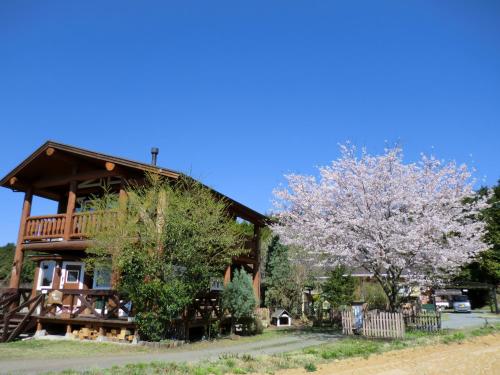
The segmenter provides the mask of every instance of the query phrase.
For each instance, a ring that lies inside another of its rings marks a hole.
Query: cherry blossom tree
[[[437,285],[487,247],[482,241],[483,223],[477,220],[477,213],[487,204],[481,199],[464,199],[474,194],[471,174],[466,165],[458,165],[453,162],[445,163],[433,157],[422,156],[418,163],[404,164],[402,158],[402,149],[398,147],[388,149],[381,155],[371,156],[364,149],[359,153],[353,145],[341,145],[341,157],[330,165],[319,168],[319,178],[295,174],[286,175],[288,186],[275,190],[275,213],[278,219],[273,228],[285,244],[299,245],[312,258],[326,266],[342,264],[351,267],[361,267],[370,272],[383,288],[389,300],[391,310],[397,309],[400,293],[410,291],[412,287]]]

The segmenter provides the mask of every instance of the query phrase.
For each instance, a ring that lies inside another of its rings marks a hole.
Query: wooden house
[[[168,179],[179,179],[183,174],[156,165],[156,152],[150,165],[49,141],[33,153],[0,181],[0,186],[25,194],[9,288],[2,290],[0,297],[0,341],[8,341],[36,325],[38,329],[63,325],[68,332],[81,327],[97,328],[102,335],[108,330],[135,330],[130,303],[115,291],[111,276],[103,269],[96,268],[90,273],[85,268],[86,250],[92,242],[88,235],[99,223],[101,213],[92,212],[84,209],[91,195],[101,193],[104,182],[121,199],[126,199],[126,181],[144,181],[145,173],[156,173]],[[248,254],[235,258],[221,277],[224,284],[229,281],[235,267],[243,267],[252,274],[255,296],[260,300],[260,230],[266,223],[265,216],[232,199],[212,190],[215,195],[226,200],[230,214],[236,220],[240,218],[253,224],[254,235],[245,242]],[[219,313],[216,297],[208,296],[193,303],[193,311],[184,316],[187,328],[200,324],[202,313],[212,309],[211,314]],[[20,276],[26,253],[37,252],[31,259],[37,263],[33,286],[29,289],[20,289]],[[57,202],[57,211],[41,216],[31,216],[32,201],[35,195]],[[215,285],[213,293],[221,289],[221,285]],[[105,215],[115,215],[108,211]]]

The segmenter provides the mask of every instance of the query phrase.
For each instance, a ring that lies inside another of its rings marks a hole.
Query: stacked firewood
[[[108,331],[104,334],[106,341],[112,341],[116,342],[123,341],[131,342],[134,338],[134,336],[130,330],[124,328],[120,329],[112,329]],[[99,336],[99,328],[88,327],[84,327],[79,330],[73,330],[72,334],[74,338],[82,340],[96,340]]]

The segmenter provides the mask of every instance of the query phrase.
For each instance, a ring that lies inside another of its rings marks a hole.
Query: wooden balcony
[[[40,216],[31,216],[27,218],[24,226],[23,243],[46,242],[59,242],[65,240],[79,240],[88,239],[92,234],[101,229],[104,225],[113,221],[117,216],[117,211],[99,211],[97,212],[86,212],[74,213],[70,216],[65,214],[48,215]],[[72,222],[67,225],[68,216]]]

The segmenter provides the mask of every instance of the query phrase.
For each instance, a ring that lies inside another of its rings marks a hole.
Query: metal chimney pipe
[[[159,148],[155,147],[152,147],[151,150],[152,159],[151,162],[152,165],[156,166],[157,162],[157,157],[159,153]]]

